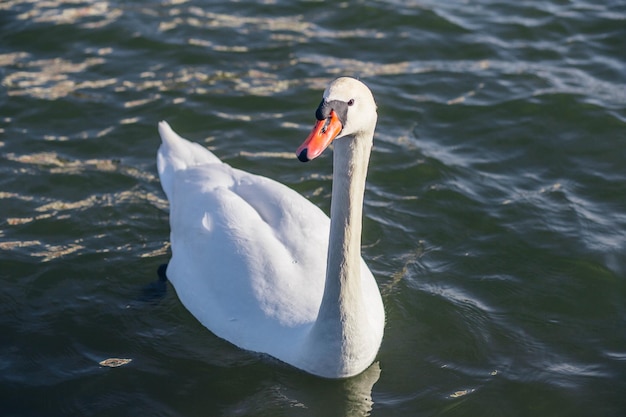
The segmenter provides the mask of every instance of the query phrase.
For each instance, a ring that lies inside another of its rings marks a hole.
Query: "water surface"
[[[499,2],[495,1],[372,1],[333,3],[313,1],[216,2],[200,1],[5,0],[0,7],[0,403],[5,416],[73,415],[250,416],[489,416],[623,416],[626,408],[626,6],[622,1]],[[314,112],[326,83],[340,75],[357,76],[372,88],[380,111],[365,200],[363,254],[381,286],[387,313],[386,334],[376,365],[357,378],[330,382],[305,375],[266,357],[237,349],[204,329],[182,306],[171,287],[163,298],[146,298],[142,290],[155,279],[158,266],[168,261],[168,206],[156,175],[157,121],[165,119],[184,136],[204,144],[231,165],[285,182],[328,212],[330,201],[331,152],[310,164],[300,164],[293,154],[314,122]],[[119,369],[100,366],[98,362],[112,357],[133,359]]]

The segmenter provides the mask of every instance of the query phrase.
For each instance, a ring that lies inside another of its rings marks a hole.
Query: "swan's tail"
[[[214,154],[199,144],[191,142],[181,137],[173,131],[167,122],[162,121],[157,125],[162,142],[157,155],[157,164],[159,175],[164,190],[169,199],[172,186],[174,173],[177,171],[187,169],[188,167],[221,162]]]

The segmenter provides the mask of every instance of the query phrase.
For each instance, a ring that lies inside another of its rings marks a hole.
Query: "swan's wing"
[[[159,151],[159,173],[170,204],[170,215],[172,256],[167,273],[182,301],[195,317],[215,333],[242,347],[259,351],[270,351],[268,347],[258,346],[258,340],[277,341],[268,332],[277,334],[309,325],[316,317],[324,286],[329,219],[322,211],[296,192],[275,181],[234,169],[222,163],[210,152],[177,136],[165,139]]]
[[[330,220],[320,209],[298,193],[282,184],[268,178],[254,175],[234,169],[238,174],[238,180],[232,191],[242,198],[256,213],[262,222],[269,227],[270,233],[289,250],[293,262],[303,269],[303,275],[315,274],[322,269],[320,280],[325,279],[326,261]]]
[[[284,328],[294,328],[311,323],[316,317],[324,286],[328,229],[328,220],[316,207],[285,186],[236,171],[224,164],[205,167],[195,167],[176,173],[170,212],[172,256],[168,270],[168,275],[184,304],[203,324],[219,335],[243,347],[261,351],[260,346],[246,346],[246,340],[269,339],[258,332],[280,333]],[[226,177],[227,171],[234,171],[234,182],[213,187],[207,184],[207,178]],[[308,221],[317,225],[314,229]]]

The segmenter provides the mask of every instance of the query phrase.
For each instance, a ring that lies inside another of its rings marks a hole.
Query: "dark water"
[[[335,3],[314,1],[214,2],[191,1],[3,0],[0,4],[0,405],[2,416],[205,416],[602,416],[626,416],[626,3],[622,1],[368,1]],[[310,377],[265,357],[236,349],[204,329],[180,304],[171,286],[164,297],[145,298],[144,286],[157,278],[157,267],[168,260],[167,204],[156,176],[157,122],[165,118],[183,135],[206,144],[231,165],[281,180],[325,209],[329,209],[331,161],[329,154],[310,164],[300,164],[292,153],[308,133],[324,85],[338,75],[357,75],[371,87],[379,105],[379,121],[365,200],[364,254],[382,289],[388,318],[385,337],[376,365],[358,378],[331,382]],[[115,369],[98,365],[106,358],[129,358],[133,362]]]

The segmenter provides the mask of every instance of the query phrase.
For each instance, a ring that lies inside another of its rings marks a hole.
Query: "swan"
[[[316,206],[295,191],[276,181],[231,167],[201,145],[182,138],[163,120],[158,126],[162,142],[157,153],[157,166],[161,183],[170,205],[170,237],[172,254],[166,273],[182,303],[199,322],[218,336],[243,349],[264,353],[306,372],[325,378],[345,378],[359,374],[372,364],[381,345],[385,320],[384,307],[376,281],[361,256],[362,211],[366,176],[377,118],[376,105],[371,92],[365,84],[353,78],[341,77],[328,84],[315,114],[317,120],[312,131],[296,152],[297,158],[304,162],[314,159],[333,141],[333,181],[330,219]]]

